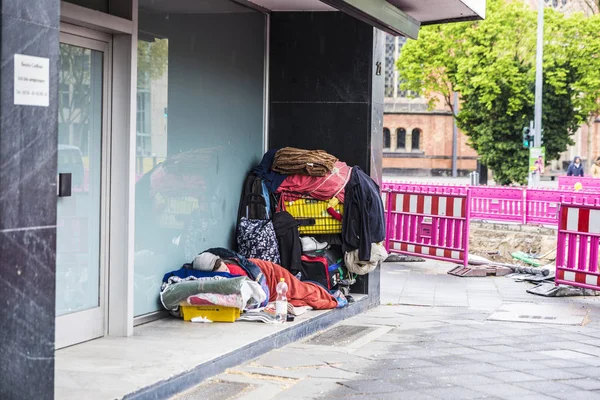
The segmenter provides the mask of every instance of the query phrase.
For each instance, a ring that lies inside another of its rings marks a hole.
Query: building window
[[[396,130],[397,140],[397,149],[401,151],[405,151],[406,149],[406,130],[403,128],[399,128]]]
[[[412,130],[412,134],[411,145],[413,151],[417,151],[420,150],[421,133],[421,129],[416,128]]]
[[[384,128],[383,131],[383,148],[386,149],[390,149],[391,145],[391,136],[390,131],[388,128]]]
[[[394,97],[394,87],[395,63],[397,58],[396,45],[396,38],[390,34],[386,35],[385,56],[385,97]]]

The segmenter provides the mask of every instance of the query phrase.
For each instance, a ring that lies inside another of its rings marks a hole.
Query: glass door
[[[106,327],[106,248],[103,232],[106,232],[108,160],[108,107],[109,42],[61,32],[59,77],[58,178],[56,276],[56,347],[60,348],[105,335]]]

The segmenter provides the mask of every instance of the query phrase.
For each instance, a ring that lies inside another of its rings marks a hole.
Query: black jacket
[[[342,224],[342,236],[344,251],[351,251],[359,248],[359,260],[364,261],[370,260],[371,254],[371,244],[380,242],[385,239],[386,229],[383,203],[380,194],[380,188],[375,182],[358,167],[353,167],[351,177],[345,189],[345,197],[343,219]]]

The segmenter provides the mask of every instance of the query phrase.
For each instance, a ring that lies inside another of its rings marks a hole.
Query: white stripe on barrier
[[[586,275],[586,280],[585,278],[586,284],[596,286],[598,285],[598,276],[592,275]]]
[[[400,211],[400,212],[404,211],[403,208],[403,204],[404,194],[396,194],[396,201],[394,209],[396,211]]]
[[[407,244],[407,251],[409,252],[413,252],[414,254],[415,250],[415,245],[413,245],[409,244],[408,246]]]
[[[439,197],[438,208],[438,215],[441,216],[446,216],[446,202],[447,198],[445,197]]]
[[[440,257],[444,257],[444,250],[442,249],[436,249],[436,256]]]
[[[588,233],[593,233],[600,234],[600,210],[590,210],[589,227],[588,231],[590,232]]]
[[[430,253],[430,248],[428,247],[422,247],[422,252],[420,253],[427,255],[431,254]]]
[[[418,196],[416,195],[410,195],[409,206],[409,212],[412,213],[416,213],[417,211],[417,206]]]
[[[458,254],[461,254],[457,251],[452,251],[451,254],[451,258],[456,259],[460,259],[460,255]]]
[[[424,214],[428,215],[431,214],[432,202],[432,197],[430,196],[425,196],[424,201]]]
[[[396,242],[394,242],[393,245],[393,249],[397,250],[401,250],[401,244]]]
[[[569,271],[565,271],[564,274],[564,280],[572,282],[575,282],[575,278],[576,276],[575,272]]]
[[[462,205],[463,199],[461,198],[455,198],[454,201],[453,217],[461,217],[462,215]]]
[[[574,231],[578,231],[579,221],[579,208],[568,208],[567,213],[567,230]]]

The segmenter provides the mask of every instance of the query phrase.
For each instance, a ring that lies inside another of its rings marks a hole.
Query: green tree
[[[140,40],[139,39],[137,52],[138,56],[137,60],[138,64],[138,86],[145,87],[150,81],[160,79],[166,71],[168,64],[168,39],[156,39],[152,42]]]
[[[451,108],[448,94],[455,90],[460,93],[461,101],[457,124],[469,139],[469,143],[479,154],[483,163],[493,169],[495,181],[502,184],[523,183],[527,176],[528,150],[522,147],[522,130],[533,117],[535,72],[536,12],[517,2],[489,0],[485,21],[423,28],[420,40],[409,42],[403,50],[397,64],[406,88],[432,99],[430,106],[436,104],[435,95],[441,96]],[[572,141],[571,136],[583,119],[583,109],[580,104],[578,85],[581,81],[583,71],[576,59],[576,48],[581,47],[578,40],[581,35],[583,17],[580,13],[570,16],[548,9],[545,15],[545,33],[543,107],[544,144],[548,159],[557,159]]]

